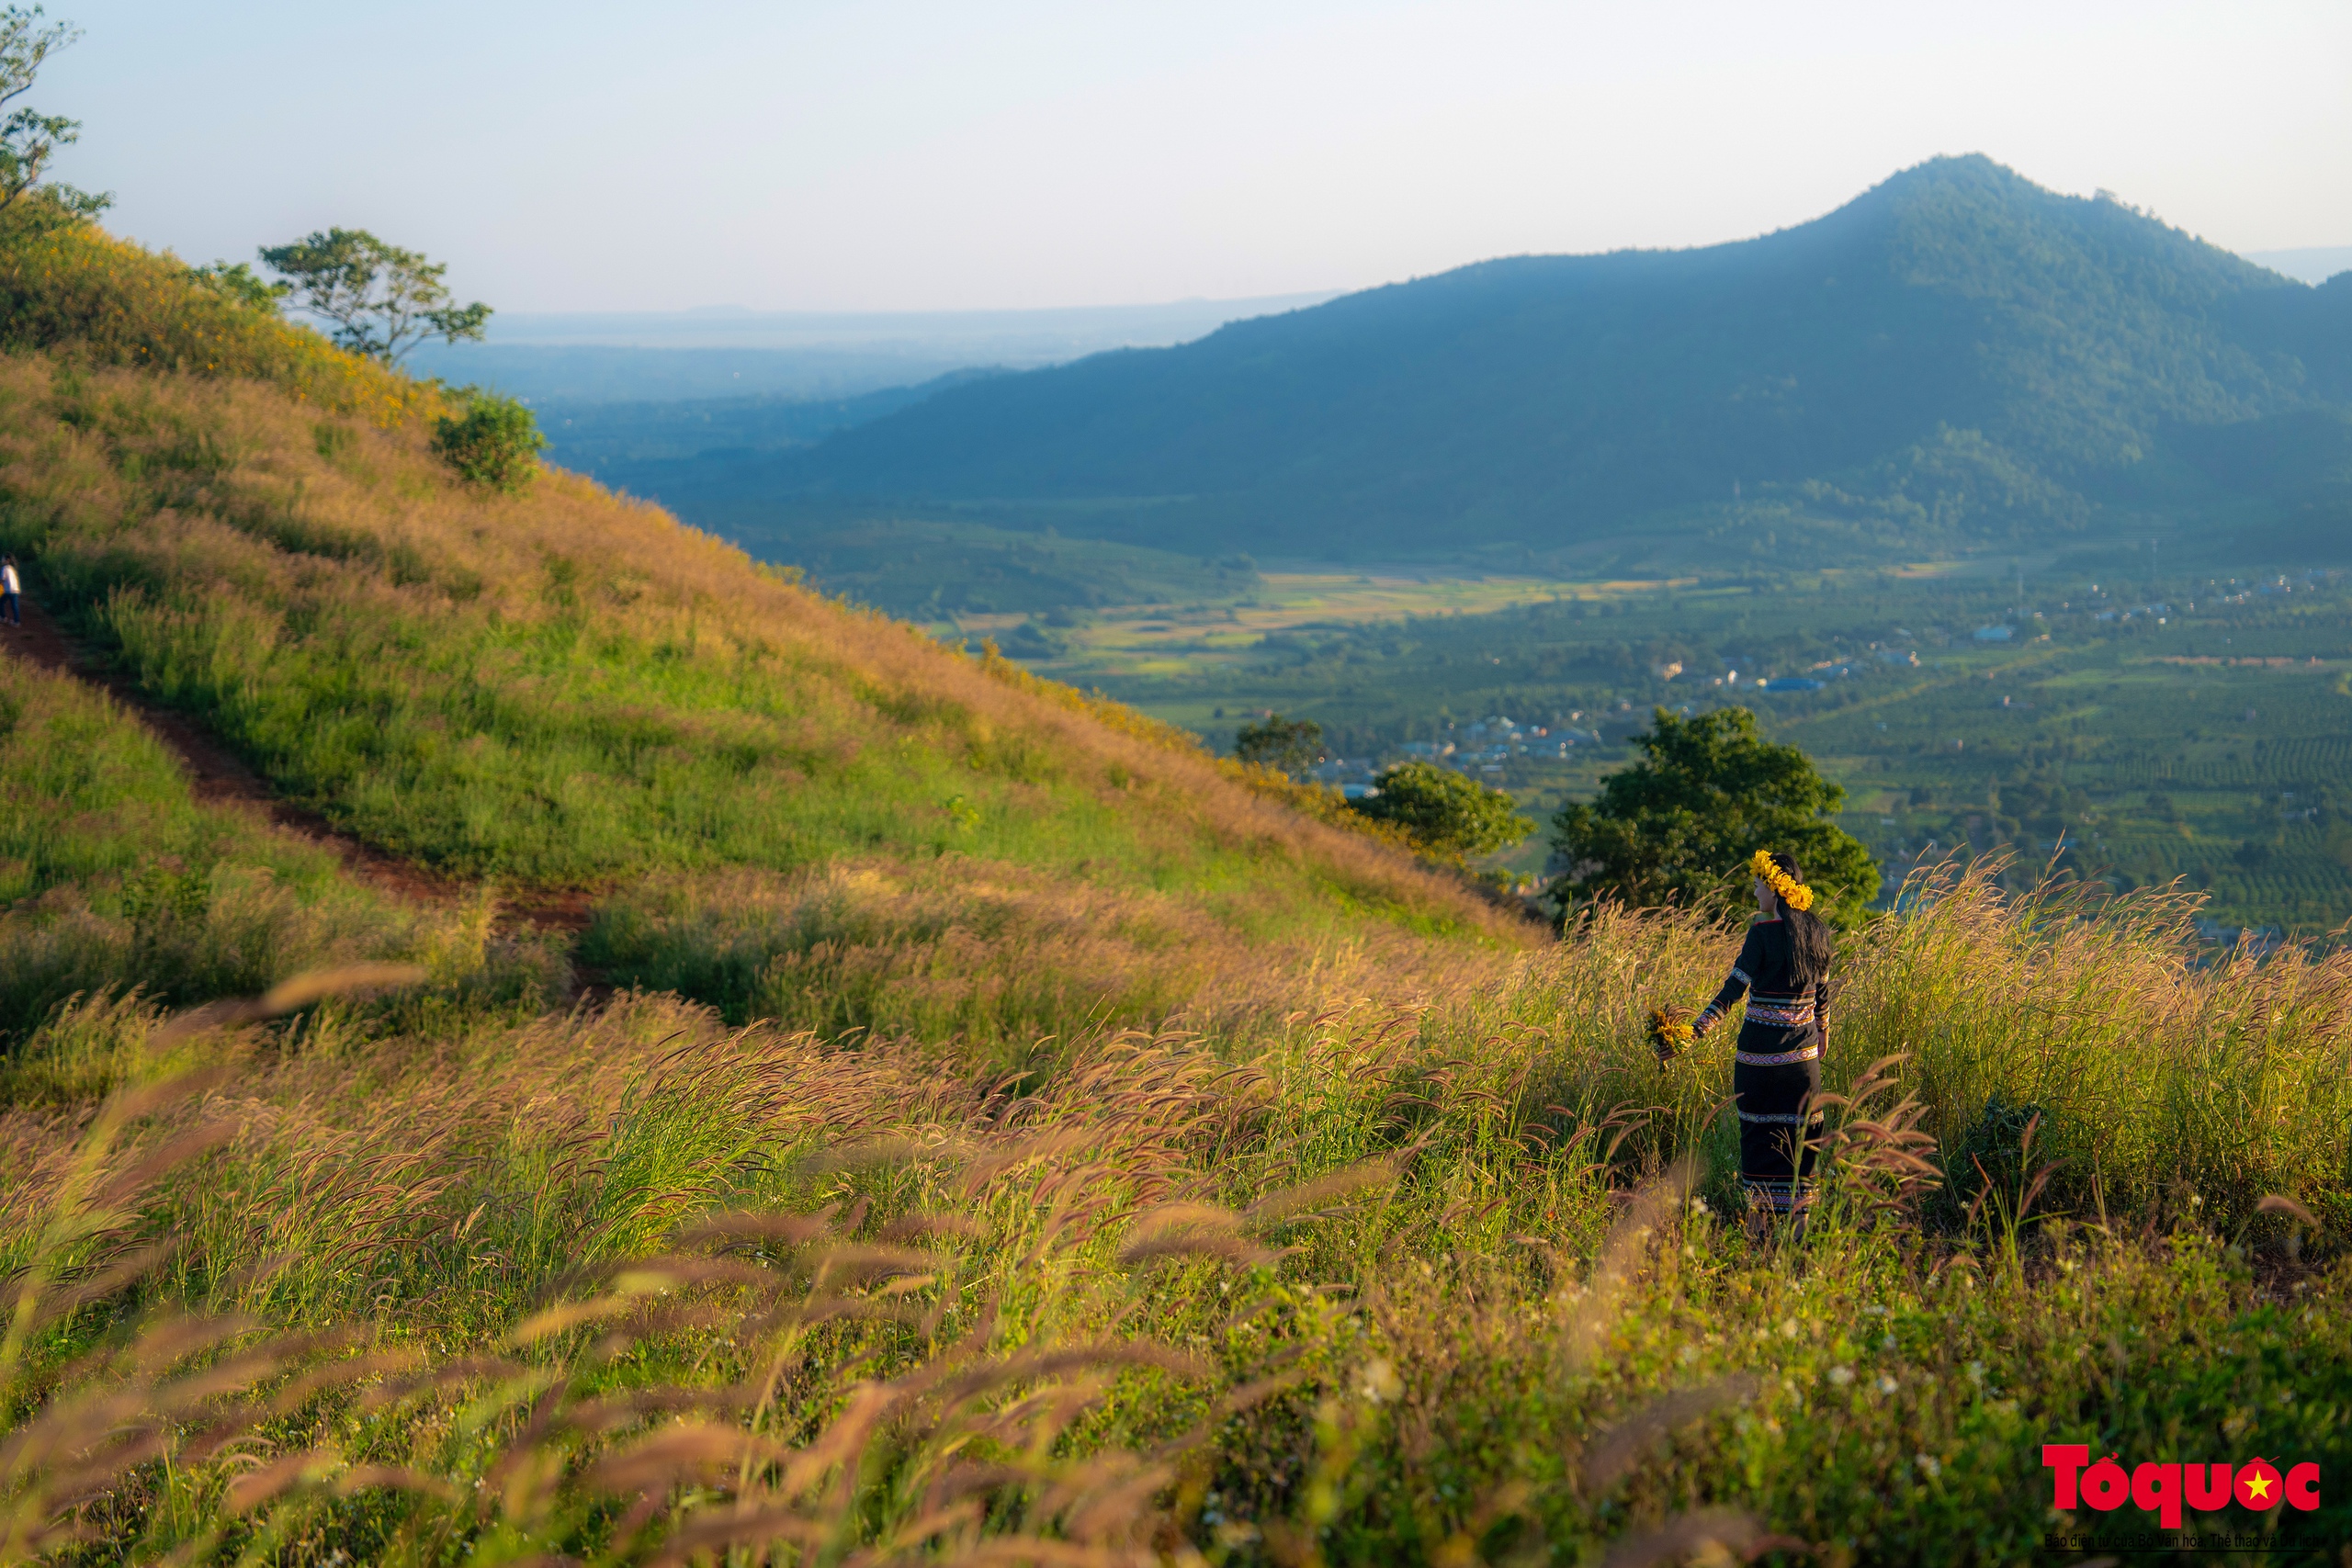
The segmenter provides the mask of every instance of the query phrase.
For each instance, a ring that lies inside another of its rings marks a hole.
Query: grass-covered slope
[[[1005,942],[1009,886],[1031,906],[1095,907],[1083,979],[1030,977],[1078,1010],[1141,1021],[1197,987],[1169,981],[1216,950],[1362,953],[1444,931],[1522,941],[1514,921],[1384,845],[1300,815],[1159,726],[808,592],[657,511],[554,469],[519,498],[465,486],[425,447],[431,391],[339,356],[277,321],[227,308],[165,262],[81,235],[39,277],[53,295],[142,299],[178,289],[196,328],[153,305],[158,349],[112,316],[98,338],[71,336],[72,311],[19,311],[18,323],[62,321],[40,348],[0,357],[0,546],[26,561],[31,592],[152,700],[192,714],[283,794],[374,847],[452,875],[628,895],[590,944],[611,976],[658,981],[880,944],[927,975],[945,964],[975,996]],[[919,919],[855,912],[857,887],[918,886]],[[742,912],[773,905],[805,914],[741,932]],[[1014,1010],[1023,1025],[1053,1032],[1057,1007]],[[169,345],[195,334],[218,358],[198,365]],[[687,884],[719,873],[735,892],[716,901]]]
[[[1891,558],[2079,532],[2101,501],[2143,512],[2241,497],[2218,462],[2165,457],[2172,436],[2352,404],[2352,287],[2307,288],[2113,201],[2061,197],[1980,157],[1936,160],[1901,174],[1823,219],[1749,241],[1690,251],[1505,258],[1229,327],[1180,348],[1116,354],[962,387],[766,465],[767,492],[1033,503],[1026,523],[1204,554],[1232,549],[1372,558],[1492,545],[1557,549],[1669,524],[1688,559],[1721,560],[1722,540],[1692,553],[1710,523],[1784,545],[1803,536],[1845,552]]]
[[[73,998],[141,988],[156,1002],[179,1006],[263,990],[292,972],[356,960],[410,955],[429,941],[428,921],[347,879],[335,855],[233,807],[198,804],[175,757],[118,705],[77,682],[0,652],[0,1051],[16,1043]]]

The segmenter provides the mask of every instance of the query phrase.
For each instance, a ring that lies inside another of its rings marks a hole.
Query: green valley
[[[2018,880],[2051,865],[2124,889],[2184,880],[2210,897],[2213,921],[2322,935],[2352,919],[2352,801],[2341,783],[2352,747],[2352,587],[2337,569],[2176,574],[2145,551],[2056,560],[1822,572],[1818,577],[1595,583],[1519,579],[1268,578],[1322,594],[1263,592],[1247,608],[1114,610],[1069,631],[993,628],[999,641],[1043,671],[1103,690],[1226,745],[1241,719],[1270,710],[1318,721],[1335,760],[1320,776],[1360,784],[1384,761],[1433,748],[1517,795],[1534,817],[1589,794],[1654,706],[1750,705],[1772,735],[1813,752],[1850,794],[1843,824],[1876,852],[1891,874],[1945,852],[2012,852]],[[1540,840],[1504,862],[1528,874],[1544,863]],[[1811,690],[1764,690],[1773,681],[1818,683]]]

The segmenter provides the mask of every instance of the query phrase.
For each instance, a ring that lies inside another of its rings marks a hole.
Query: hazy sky
[[[1506,254],[1685,245],[1744,237],[1821,214],[1895,170],[1940,152],[1984,152],[2048,186],[2086,195],[2100,186],[2233,250],[2352,243],[2352,3],[1974,1],[1909,4],[1625,4],[970,0],[936,4],[544,4],[49,0],[88,36],[52,64],[30,102],[86,123],[62,175],[118,194],[114,228],[192,260],[232,257],[331,223],[364,227],[450,262],[453,287],[508,310],[668,309],[734,303],[760,310],[912,310],[1094,304],[1363,287]]]

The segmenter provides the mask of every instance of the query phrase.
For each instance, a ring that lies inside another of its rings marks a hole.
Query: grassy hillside
[[[333,852],[230,807],[198,805],[175,757],[120,707],[69,677],[45,673],[15,658],[0,660],[0,1020],[17,1041],[74,999],[137,987],[157,1003],[180,1006],[264,990],[288,974],[360,960],[420,957],[444,936],[439,921],[350,882]]]
[[[2352,285],[2297,285],[2111,200],[2066,198],[1977,157],[1937,160],[1903,173],[1823,219],[1751,241],[1683,252],[1502,259],[1227,328],[1173,350],[1122,353],[955,389],[742,475],[747,494],[1057,503],[1060,529],[1206,555],[1234,549],[1376,559],[1505,544],[1544,550],[1598,548],[1715,565],[1800,550],[1883,558],[2071,536],[2126,514],[2191,510],[2250,495],[2206,446],[2249,450],[2332,438],[2295,420],[2352,404]]]
[[[243,353],[267,378],[90,364],[96,353],[11,355],[0,368],[0,546],[28,559],[32,592],[152,699],[198,716],[280,792],[371,845],[454,875],[603,891],[660,876],[740,873],[789,902],[849,863],[921,873],[928,934],[903,937],[937,963],[969,920],[998,922],[998,882],[1046,880],[1121,909],[1100,933],[1139,976],[1208,942],[1351,953],[1430,930],[1518,941],[1507,918],[1363,838],[1318,825],[1244,787],[1176,732],[935,645],[909,626],[835,604],[752,565],[740,551],[558,470],[519,500],[470,491],[427,453],[417,418],[376,419],[360,394],[272,369],[270,340],[307,335],[254,317],[228,324],[264,345]],[[616,979],[668,964],[640,904],[596,951]],[[1097,1004],[1131,1021],[1155,1021],[1167,987],[1143,977],[1128,995],[1116,964],[1099,972]],[[87,265],[160,268],[90,240]],[[822,921],[796,928],[804,945],[851,939]],[[352,388],[371,389],[374,371],[352,366]]]
[[[2344,1467],[2351,1387],[2351,955],[2198,962],[2177,899],[2006,898],[1983,877],[1934,876],[1841,952],[1821,1208],[1803,1239],[1739,1224],[1726,1031],[1661,1069],[1643,1039],[1647,1009],[1712,990],[1738,935],[1686,917],[1606,911],[1543,945],[1456,886],[1297,811],[1142,717],[808,592],[658,513],[558,473],[520,500],[463,491],[427,456],[416,421],[433,399],[254,317],[237,357],[139,368],[145,333],[193,331],[163,308],[91,342],[21,332],[0,365],[0,541],[130,694],[128,705],[0,653],[0,869],[10,989],[0,1097],[0,1563],[1371,1562],[2017,1560],[2093,1515],[2053,1516],[2040,1447]],[[241,807],[202,802],[141,714],[161,703],[200,722],[343,838],[447,876],[423,899]],[[43,262],[59,276],[191,288],[173,266],[82,235]],[[580,891],[587,929],[499,931],[488,916],[499,883]],[[2201,1516],[2311,1556],[2346,1529],[2334,1491],[2317,1514]]]

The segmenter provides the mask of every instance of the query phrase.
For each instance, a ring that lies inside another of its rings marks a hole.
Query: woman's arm
[[[1715,997],[1692,1022],[1693,1037],[1703,1037],[1748,990],[1752,983],[1752,971],[1758,964],[1760,943],[1757,927],[1750,926],[1738,958]]]

